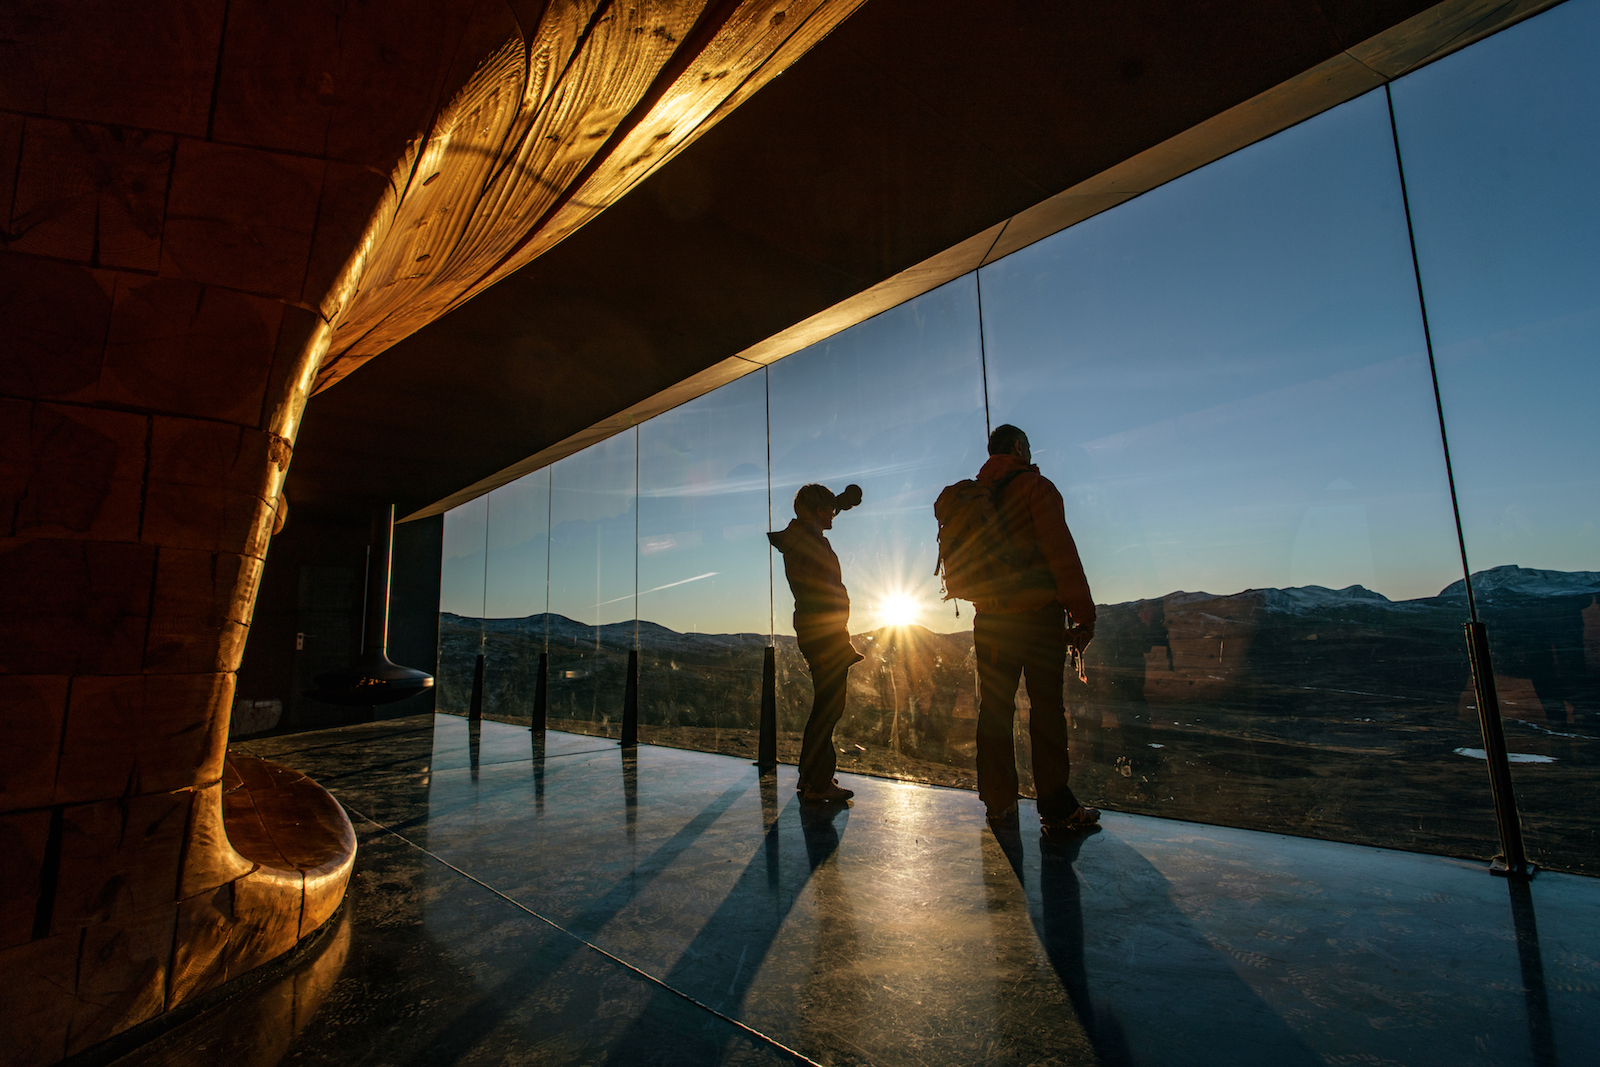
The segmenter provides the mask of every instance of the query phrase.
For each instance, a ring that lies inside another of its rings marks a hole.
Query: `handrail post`
[[[769,645],[764,651],[759,725],[757,769],[763,774],[775,771],[777,764],[777,744],[775,680],[776,674],[775,647]]]
[[[1527,860],[1515,798],[1486,629],[1482,621],[1468,621],[1464,625],[1486,759],[1489,771],[1492,797],[1502,850],[1491,862],[1490,873],[1506,877],[1531,878],[1538,869]]]

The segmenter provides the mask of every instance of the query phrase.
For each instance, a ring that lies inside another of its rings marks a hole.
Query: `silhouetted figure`
[[[813,707],[804,732],[799,767],[799,791],[803,800],[817,802],[843,802],[854,794],[838,785],[834,777],[838,758],[832,734],[845,708],[848,668],[863,658],[851,644],[848,631],[849,599],[837,557],[824,534],[839,512],[861,502],[860,487],[851,486],[838,498],[823,485],[809,484],[798,490],[794,502],[795,518],[783,531],[767,534],[771,543],[783,554],[785,573],[795,601],[794,623],[798,645],[810,669],[814,690]]]
[[[1007,828],[1017,820],[1018,782],[1013,735],[1016,691],[1024,675],[1031,703],[1030,734],[1038,812],[1045,835],[1077,832],[1091,827],[1100,819],[1098,810],[1081,805],[1069,786],[1068,727],[1062,690],[1069,646],[1081,651],[1092,640],[1096,609],[1073,538],[1065,522],[1063,496],[1033,463],[1027,434],[1009,423],[993,430],[988,443],[989,458],[978,473],[977,484],[993,491],[1003,543],[994,545],[993,557],[1003,562],[1008,577],[975,601],[974,639],[981,694],[977,733],[978,788],[991,823]],[[1075,627],[1067,629],[1068,613]]]

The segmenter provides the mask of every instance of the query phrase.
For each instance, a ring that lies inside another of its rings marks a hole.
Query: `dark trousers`
[[[975,618],[974,636],[981,694],[977,730],[977,764],[979,796],[992,812],[1004,809],[1016,801],[1019,787],[1013,732],[1018,684],[1025,675],[1031,705],[1030,736],[1038,812],[1043,819],[1066,818],[1080,805],[1068,785],[1069,769],[1068,731],[1063,692],[1067,652],[1064,608],[1054,605],[1036,611],[1013,613],[979,613]]]
[[[847,635],[814,644],[801,644],[800,649],[807,661],[813,681],[814,695],[812,710],[804,731],[799,764],[799,783],[802,788],[820,792],[833,782],[837,764],[837,751],[833,741],[833,733],[845,710],[848,668],[861,659],[850,644]]]

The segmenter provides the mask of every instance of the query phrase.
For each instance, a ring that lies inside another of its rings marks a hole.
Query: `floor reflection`
[[[792,767],[762,777],[743,759],[646,746],[621,754],[613,741],[439,717],[428,732],[407,720],[246,746],[333,784],[361,832],[347,961],[309,1026],[271,1022],[254,1050],[300,1063],[794,1063],[784,1046],[832,1065],[1217,1064],[1557,1064],[1596,1063],[1588,1022],[1600,1009],[1592,961],[1600,958],[1600,888],[1581,878],[1551,874],[1507,890],[1473,864],[1109,812],[1103,832],[1059,848],[1041,842],[1029,818],[1019,833],[996,839],[971,793],[855,777],[852,808],[800,805]]]
[[[531,770],[534,788],[535,813],[542,816],[544,812],[545,788],[546,735],[542,729],[531,730],[530,748]]]
[[[226,1011],[213,1011],[116,1061],[122,1067],[209,1067],[217,1063],[245,1067],[274,1067],[285,1059],[301,1034],[314,1022],[326,998],[344,972],[352,941],[351,910],[346,906],[334,917],[332,927],[307,949],[273,966],[274,974],[265,983],[228,1001]]]
[[[1528,1022],[1530,1046],[1535,1067],[1556,1067],[1557,1061],[1553,1028],[1531,886],[1526,879],[1507,878]]]

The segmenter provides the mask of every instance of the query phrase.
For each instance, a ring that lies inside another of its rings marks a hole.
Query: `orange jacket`
[[[976,481],[991,489],[1012,471],[1023,471],[1007,485],[1000,502],[1001,519],[1018,554],[1029,562],[1020,578],[1022,587],[1016,592],[974,604],[978,612],[1009,613],[1036,610],[1057,601],[1071,614],[1074,625],[1092,625],[1096,618],[1095,605],[1074,540],[1066,523],[1062,496],[1051,481],[1038,472],[1038,467],[1024,465],[1012,455],[994,455],[982,466]]]

